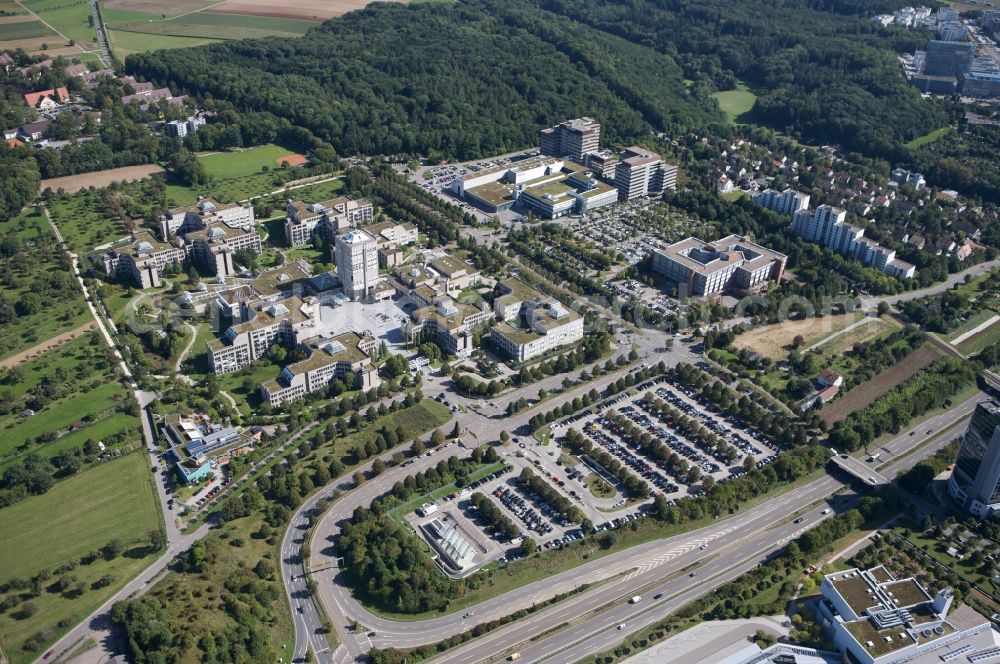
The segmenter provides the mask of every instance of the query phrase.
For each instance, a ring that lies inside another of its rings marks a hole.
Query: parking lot
[[[656,382],[635,395],[615,399],[599,412],[572,418],[551,430],[558,442],[570,426],[583,433],[596,449],[604,450],[646,483],[652,494],[662,493],[671,501],[687,496],[697,496],[704,492],[705,477],[711,476],[713,482],[720,483],[746,472],[745,464],[758,468],[774,460],[778,447],[755,434],[731,416],[718,412],[709,404],[702,404],[680,387],[672,385],[664,379]],[[586,465],[603,476],[607,473],[593,459],[581,458]],[[653,453],[655,440],[664,445],[667,452]],[[585,499],[593,502],[594,497],[587,495]]]
[[[569,226],[577,237],[587,239],[607,248],[612,248],[623,255],[628,264],[635,264],[648,254],[660,243],[671,243],[693,234],[697,235],[706,227],[705,223],[691,218],[677,210],[657,203],[641,200],[594,211],[572,221]]]

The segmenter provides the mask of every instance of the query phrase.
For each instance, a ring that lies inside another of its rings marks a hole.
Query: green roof
[[[516,328],[507,323],[499,323],[494,328],[497,332],[514,344],[521,345],[531,342],[541,337],[541,335],[530,330],[520,328]]]

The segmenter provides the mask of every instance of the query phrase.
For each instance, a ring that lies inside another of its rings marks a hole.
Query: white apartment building
[[[827,205],[822,205],[812,210],[802,209],[793,214],[792,230],[803,239],[829,248],[844,256],[858,260],[868,267],[873,267],[893,276],[904,279],[913,278],[916,267],[895,257],[895,251],[881,246],[869,239],[863,237],[865,229],[846,223],[846,211]]]
[[[800,210],[809,208],[810,195],[799,192],[787,187],[782,193],[770,188],[752,195],[752,200],[757,204],[781,214],[791,215]]]
[[[284,367],[277,378],[266,381],[260,387],[262,400],[274,406],[297,400],[308,394],[324,389],[335,379],[351,374],[357,375],[357,387],[365,392],[379,385],[378,371],[371,363],[370,357],[377,346],[377,341],[371,336],[349,332],[330,339],[316,339],[301,345],[310,355],[305,359]]]
[[[294,247],[309,244],[315,234],[326,240],[333,240],[339,231],[371,222],[374,217],[374,208],[371,202],[364,199],[354,200],[347,197],[338,197],[324,201],[309,203],[287,199],[286,205],[285,237],[288,245]]]
[[[191,116],[184,120],[179,120],[168,122],[164,125],[165,132],[168,136],[180,138],[184,138],[189,134],[197,132],[199,128],[206,124],[204,117],[196,116]]]
[[[333,253],[338,276],[343,287],[344,295],[352,300],[367,299],[373,294],[378,277],[378,250],[375,238],[364,230],[354,229],[336,237]]]

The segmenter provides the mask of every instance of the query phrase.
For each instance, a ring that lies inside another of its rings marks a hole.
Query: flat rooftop
[[[315,338],[306,342],[312,351],[309,357],[299,362],[291,364],[288,368],[295,374],[305,373],[338,362],[348,362],[352,364],[364,360],[367,356],[358,346],[361,340],[360,336],[352,332],[339,335],[330,339]]]
[[[446,276],[450,275],[463,270],[470,272],[476,271],[471,266],[456,258],[450,255],[446,254],[442,256],[431,260],[430,265],[433,269]]]
[[[712,242],[707,242],[695,237],[690,237],[663,248],[656,248],[656,252],[675,261],[696,272],[703,274],[712,274],[737,262],[743,267],[749,270],[754,270],[774,260],[785,260],[787,256],[755,243],[744,237],[731,235]]]
[[[260,295],[265,297],[292,290],[295,284],[302,285],[313,277],[297,262],[292,262],[262,272],[252,280],[252,288]]]
[[[531,330],[515,327],[505,322],[503,323],[498,323],[495,327],[496,330],[511,342],[519,345],[531,342],[541,337],[541,335]]]
[[[465,190],[466,195],[479,199],[493,206],[500,206],[514,201],[514,190],[516,185],[499,181],[484,184],[471,188]]]
[[[511,278],[500,282],[511,291],[507,294],[500,296],[499,300],[509,302],[530,300],[536,297],[542,296],[542,293],[519,279]]]

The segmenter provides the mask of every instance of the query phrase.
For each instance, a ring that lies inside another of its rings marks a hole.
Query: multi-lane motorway
[[[408,647],[435,642],[588,583],[600,585],[449,652],[439,660],[451,662],[485,662],[517,649],[526,661],[573,661],[621,640],[623,633],[669,614],[684,603],[738,575],[824,517],[851,508],[857,496],[847,495],[831,502],[830,497],[844,483],[828,476],[788,491],[735,516],[685,534],[651,542],[593,560],[575,568],[472,606],[474,619],[455,614],[419,621],[393,621],[371,614],[352,597],[337,569],[330,541],[356,505],[365,505],[405,476],[437,463],[442,455],[467,455],[469,451],[453,445],[431,457],[422,457],[409,467],[391,470],[343,496],[316,524],[310,548],[311,577],[318,583],[318,598],[333,622],[343,645],[331,657],[336,661],[354,661],[371,647]],[[950,411],[920,422],[880,448],[882,456],[878,462],[850,461],[884,482],[957,436],[983,394],[979,392]],[[660,600],[631,605],[625,600],[637,593],[649,598],[662,594]],[[549,630],[557,630],[536,642],[527,641]],[[354,620],[365,628],[355,631],[349,628]]]

